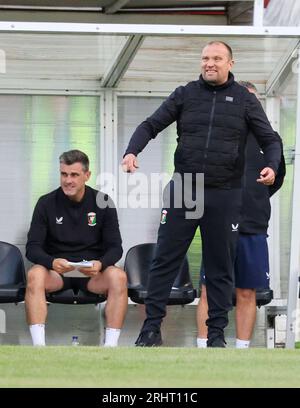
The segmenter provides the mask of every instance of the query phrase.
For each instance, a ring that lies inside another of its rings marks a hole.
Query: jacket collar
[[[232,85],[234,81],[234,75],[230,72],[229,71],[228,79],[224,84],[215,86],[210,84],[206,81],[203,78],[202,73],[199,78],[199,83],[202,85],[206,86],[208,89],[213,90],[217,90],[224,89]]]

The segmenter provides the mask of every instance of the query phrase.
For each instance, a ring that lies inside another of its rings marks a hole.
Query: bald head
[[[213,45],[223,45],[226,49],[228,53],[228,58],[232,60],[233,58],[233,52],[231,47],[226,43],[222,41],[213,41],[209,42],[206,46]]]

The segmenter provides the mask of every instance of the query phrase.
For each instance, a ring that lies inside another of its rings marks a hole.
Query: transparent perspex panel
[[[127,40],[126,36],[88,34],[44,33],[8,33],[0,32],[0,84],[2,89],[13,87],[14,88],[27,89],[36,88],[37,80],[40,84],[41,89],[49,89],[49,83],[52,90],[72,88],[72,81],[81,82],[83,87],[98,89],[102,78],[112,65]],[[74,86],[74,88],[80,89],[80,85]]]
[[[294,174],[294,154],[296,135],[296,115],[297,97],[296,93],[297,89],[297,76],[295,73],[291,72],[279,90],[280,100],[280,134],[282,138],[284,147],[284,151],[286,162],[286,175],[284,183],[280,191],[280,263],[281,285],[281,297],[286,299],[288,290],[291,233],[292,211],[293,186]]]
[[[161,214],[161,206],[157,208],[118,208],[120,224],[123,241],[124,255],[130,247],[141,243],[152,242],[156,242],[157,238],[157,231],[159,226]],[[120,164],[131,136],[135,129],[146,117],[150,116],[163,101],[165,98],[149,97],[131,97],[118,97],[118,161]],[[138,155],[139,167],[138,172],[144,173],[150,181],[150,173],[166,173],[172,176],[174,169],[173,158],[177,143],[176,125],[172,124],[147,145],[143,152]],[[199,272],[199,267],[201,255],[201,244],[198,232],[189,250],[190,271],[194,283],[198,286]],[[124,185],[119,185],[118,201],[128,197],[128,193],[124,189]],[[145,203],[150,205],[150,199],[156,198],[151,190],[149,181],[148,197],[145,197]],[[157,202],[155,199],[155,206]]]
[[[18,95],[0,95],[0,168],[1,180],[0,201],[1,205],[0,218],[1,231],[0,240],[7,241],[21,246],[25,244],[32,213],[37,200],[40,196],[53,190],[59,186],[59,156],[62,152],[72,149],[79,149],[88,154],[91,164],[92,176],[88,184],[96,187],[96,179],[100,166],[99,160],[100,154],[100,125],[99,110],[100,98],[91,96],[40,96]]]

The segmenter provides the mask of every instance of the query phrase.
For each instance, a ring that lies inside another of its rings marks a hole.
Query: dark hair
[[[214,40],[216,41],[212,41],[205,45],[207,46],[217,44],[221,44],[225,46],[228,52],[230,59],[233,59],[233,52],[231,47],[226,43],[222,41],[220,41]]]
[[[71,165],[78,162],[82,164],[83,169],[85,172],[89,171],[89,159],[87,155],[81,151],[79,150],[71,150],[61,154],[59,158],[59,162],[67,165]]]
[[[258,93],[258,91],[255,85],[252,83],[248,81],[238,81],[239,84],[244,87],[248,89],[252,89],[256,92]]]

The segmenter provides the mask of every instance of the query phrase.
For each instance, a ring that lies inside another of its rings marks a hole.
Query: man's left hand
[[[265,168],[261,170],[260,174],[260,178],[256,180],[257,182],[268,186],[273,184],[275,180],[275,173],[273,169],[269,167],[265,167]]]
[[[93,265],[92,267],[80,268],[78,270],[85,275],[89,277],[93,277],[97,275],[101,270],[102,266],[101,262],[96,260],[92,260]]]

